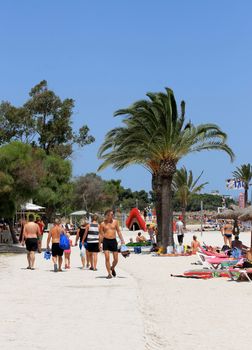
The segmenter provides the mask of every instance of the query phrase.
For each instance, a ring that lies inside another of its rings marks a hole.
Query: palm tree
[[[249,162],[248,164],[244,164],[240,166],[242,167],[237,167],[235,171],[233,172],[233,176],[237,179],[242,180],[244,183],[244,201],[245,207],[247,206],[248,198],[248,191],[251,179],[252,179],[252,168]]]
[[[195,127],[191,122],[185,123],[185,103],[181,101],[181,114],[179,115],[177,111],[177,107],[174,95],[171,89],[166,88],[166,93],[147,93],[148,100],[141,100],[136,102],[128,108],[119,110],[115,112],[115,116],[124,116],[122,122],[124,126],[115,128],[107,133],[105,139],[98,152],[98,157],[104,160],[98,170],[101,170],[110,165],[118,171],[132,164],[139,164],[145,167],[152,175],[152,184],[156,197],[156,206],[158,230],[161,235],[163,248],[173,244],[172,223],[172,182],[178,161],[187,154],[204,150],[224,150],[233,160],[234,154],[226,142],[227,135],[215,124],[203,124]]]
[[[199,180],[204,172],[202,170],[201,174],[194,181],[193,175],[191,169],[188,174],[186,167],[182,167],[181,169],[177,169],[173,179],[173,190],[176,196],[178,197],[181,207],[182,214],[183,218],[182,220],[184,224],[184,227],[186,227],[186,216],[185,214],[187,206],[191,196],[196,193],[200,192],[208,182],[203,183],[199,185],[197,185]]]

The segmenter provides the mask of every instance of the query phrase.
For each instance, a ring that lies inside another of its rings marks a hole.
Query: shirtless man
[[[29,269],[34,270],[35,256],[35,251],[37,251],[38,247],[38,239],[40,235],[40,230],[38,225],[34,222],[34,218],[33,214],[30,214],[28,218],[29,222],[24,225],[22,240],[21,243],[23,246],[25,241],[27,251],[27,255],[28,265],[27,269]]]
[[[52,238],[52,258],[54,265],[54,272],[60,271],[61,273],[62,269],[62,258],[64,250],[59,247],[60,235],[60,233],[64,231],[60,224],[60,219],[55,219],[54,224],[54,226],[50,229],[47,240],[47,250],[50,250],[49,243],[50,245],[50,241]],[[57,259],[58,261],[58,266],[57,263]]]
[[[36,222],[38,225],[40,229],[40,235],[38,239],[38,253],[41,253],[42,251],[42,242],[44,229],[45,225],[43,221],[39,216],[36,221]]]
[[[118,250],[116,236],[116,232],[121,240],[121,244],[125,244],[123,237],[118,224],[117,220],[113,219],[113,211],[110,209],[105,211],[105,220],[101,223],[99,231],[99,246],[101,251],[101,245],[103,242],[103,249],[105,256],[105,263],[108,274],[107,279],[111,279],[112,276],[116,276],[115,268],[118,262]],[[112,265],[110,265],[110,251],[113,255],[113,260]]]

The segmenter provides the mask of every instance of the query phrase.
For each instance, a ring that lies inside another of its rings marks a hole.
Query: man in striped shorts
[[[97,271],[97,261],[99,249],[99,230],[98,217],[97,215],[93,215],[91,224],[86,225],[85,232],[82,241],[83,246],[86,238],[87,236],[87,249],[89,253],[90,257],[90,263],[91,265],[90,270]]]

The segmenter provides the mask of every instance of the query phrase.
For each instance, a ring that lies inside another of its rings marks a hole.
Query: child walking
[[[70,234],[68,231],[66,234],[67,238],[68,237],[70,245],[70,248],[66,250],[64,250],[65,265],[65,269],[70,269],[70,263],[71,247],[73,246],[72,241],[70,238]]]

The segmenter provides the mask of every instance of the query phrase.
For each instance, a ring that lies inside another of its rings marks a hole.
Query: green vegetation
[[[142,246],[151,246],[152,244],[152,243],[148,241],[149,242],[134,242],[128,243],[125,245],[129,247]]]

